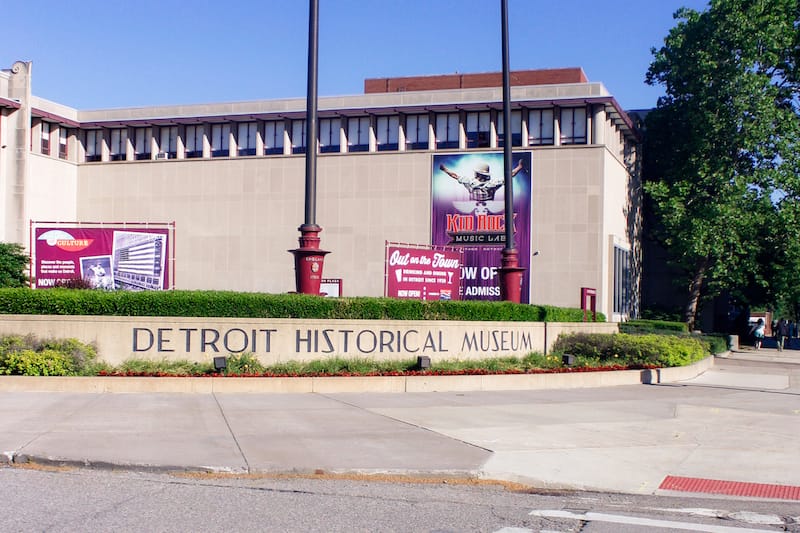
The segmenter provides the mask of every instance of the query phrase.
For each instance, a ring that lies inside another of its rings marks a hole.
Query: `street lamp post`
[[[501,0],[502,52],[502,63],[504,147],[505,229],[505,246],[501,253],[500,282],[501,299],[517,303],[521,302],[521,289],[522,275],[525,269],[519,266],[519,255],[515,245],[514,230],[514,219],[512,161],[512,145],[510,99],[510,85],[508,39],[508,0]]]
[[[305,189],[305,203],[304,222],[298,229],[301,234],[299,238],[299,248],[289,251],[294,254],[295,268],[296,292],[304,294],[320,294],[320,289],[325,255],[330,252],[319,249],[320,243],[319,233],[323,230],[316,222],[316,167],[317,153],[316,148],[317,140],[318,48],[318,0],[309,0],[307,103],[306,126]]]

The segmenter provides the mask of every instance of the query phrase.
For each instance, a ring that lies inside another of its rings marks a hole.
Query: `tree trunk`
[[[698,309],[704,280],[708,265],[708,258],[705,258],[699,266],[690,282],[689,289],[689,296],[685,310],[685,321],[690,332],[695,330]]]

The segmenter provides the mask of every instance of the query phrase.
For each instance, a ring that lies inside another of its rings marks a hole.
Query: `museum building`
[[[584,288],[595,292],[597,310],[616,322],[637,315],[639,303],[641,210],[640,141],[636,125],[602,83],[589,81],[580,67],[511,72],[511,124],[504,125],[501,73],[459,74],[365,80],[363,95],[319,97],[318,110],[316,222],[321,226],[321,248],[327,251],[323,277],[339,280],[343,296],[384,296],[387,243],[432,245],[432,184],[437,158],[501,153],[508,138],[516,157],[523,153],[529,163],[528,213],[529,239],[520,262],[529,280],[523,302],[580,308]],[[289,250],[298,248],[299,227],[304,221],[306,118],[306,96],[290,99],[95,110],[78,110],[31,95],[32,63],[20,61],[0,72],[0,241],[31,245],[31,221],[75,223],[175,223],[171,284],[172,288],[282,293],[295,290],[294,260]]]

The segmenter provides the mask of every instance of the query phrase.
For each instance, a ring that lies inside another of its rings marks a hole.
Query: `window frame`
[[[560,143],[563,145],[587,144],[588,140],[587,134],[588,124],[586,107],[562,107],[559,114],[560,118],[559,124],[560,128]],[[576,113],[583,115],[582,120],[578,116],[576,119]]]
[[[230,123],[216,123],[211,125],[210,152],[212,158],[225,157],[230,157],[230,141],[231,127]]]
[[[337,153],[341,151],[341,117],[327,117],[319,120],[319,129],[318,133],[319,137],[319,141],[320,153]]]
[[[191,124],[184,127],[184,158],[189,159],[198,158],[202,158],[203,156],[204,139],[205,133],[203,124]]]
[[[384,115],[376,117],[376,144],[377,151],[397,151],[399,147],[400,115]]]
[[[554,120],[555,114],[553,108],[543,108],[539,109],[528,109],[528,146],[554,145],[555,140],[555,127]],[[549,112],[549,120],[546,116]],[[536,117],[535,121],[532,117]]]
[[[59,145],[58,158],[64,160],[68,160],[69,156],[69,149],[68,145],[69,141],[69,130],[62,126],[59,129]]]
[[[459,148],[460,127],[460,112],[447,112],[445,113],[437,113],[435,117],[434,135],[435,139],[435,145],[436,149],[455,149]]]
[[[257,150],[258,122],[237,122],[237,128],[236,147],[238,156],[255,156]],[[243,127],[244,129],[244,136],[243,133]]]
[[[84,162],[97,162],[102,161],[102,157],[103,129],[87,129],[84,135],[84,147],[85,149]]]
[[[52,130],[51,123],[44,121],[40,122],[40,128],[41,132],[40,137],[40,153],[44,155],[50,155],[50,138]]]
[[[355,117],[348,117],[347,122],[347,152],[362,152],[369,151],[370,145],[370,133],[371,121],[369,116],[359,116]]]
[[[133,144],[134,160],[148,160],[152,158],[152,142],[153,134],[152,127],[134,127]]]
[[[488,111],[467,111],[465,118],[465,127],[466,149],[483,148],[488,148],[491,144],[491,113]]]
[[[269,155],[284,154],[286,126],[285,121],[281,120],[270,120],[265,121],[264,130],[264,154]]]
[[[430,146],[430,116],[426,113],[421,114],[411,114],[405,116],[405,124],[406,150],[410,151],[417,150],[428,150]]]

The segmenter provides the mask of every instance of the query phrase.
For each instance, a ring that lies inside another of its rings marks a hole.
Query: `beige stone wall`
[[[523,356],[532,352],[547,353],[561,331],[618,332],[618,325],[611,323],[576,323],[572,324],[508,322],[319,320],[205,318],[0,315],[0,334],[32,334],[42,338],[73,338],[96,345],[100,359],[115,365],[129,359],[211,361],[214,356],[227,356],[233,353],[254,353],[263,364],[324,359],[339,356],[350,358],[373,358],[379,360],[394,360],[428,356],[433,361],[511,356]]]
[[[76,164],[53,157],[39,154],[29,154],[29,160],[30,174],[27,198],[29,219],[36,221],[78,221],[76,192],[78,169]],[[57,141],[55,146],[51,145],[57,154],[58,146]]]
[[[79,165],[77,220],[176,222],[176,288],[236,290],[282,293],[294,290],[293,258],[287,250],[298,247],[298,227],[304,220],[304,156],[131,162]],[[532,303],[579,308],[581,286],[598,288],[598,311],[610,313],[608,236],[625,241],[623,170],[603,146],[532,148],[532,249],[541,253],[531,259]],[[383,296],[385,241],[423,244],[430,243],[430,152],[389,152],[377,153],[320,155],[318,161],[317,223],[322,227],[322,248],[331,252],[325,259],[324,278],[343,278],[343,295]]]

